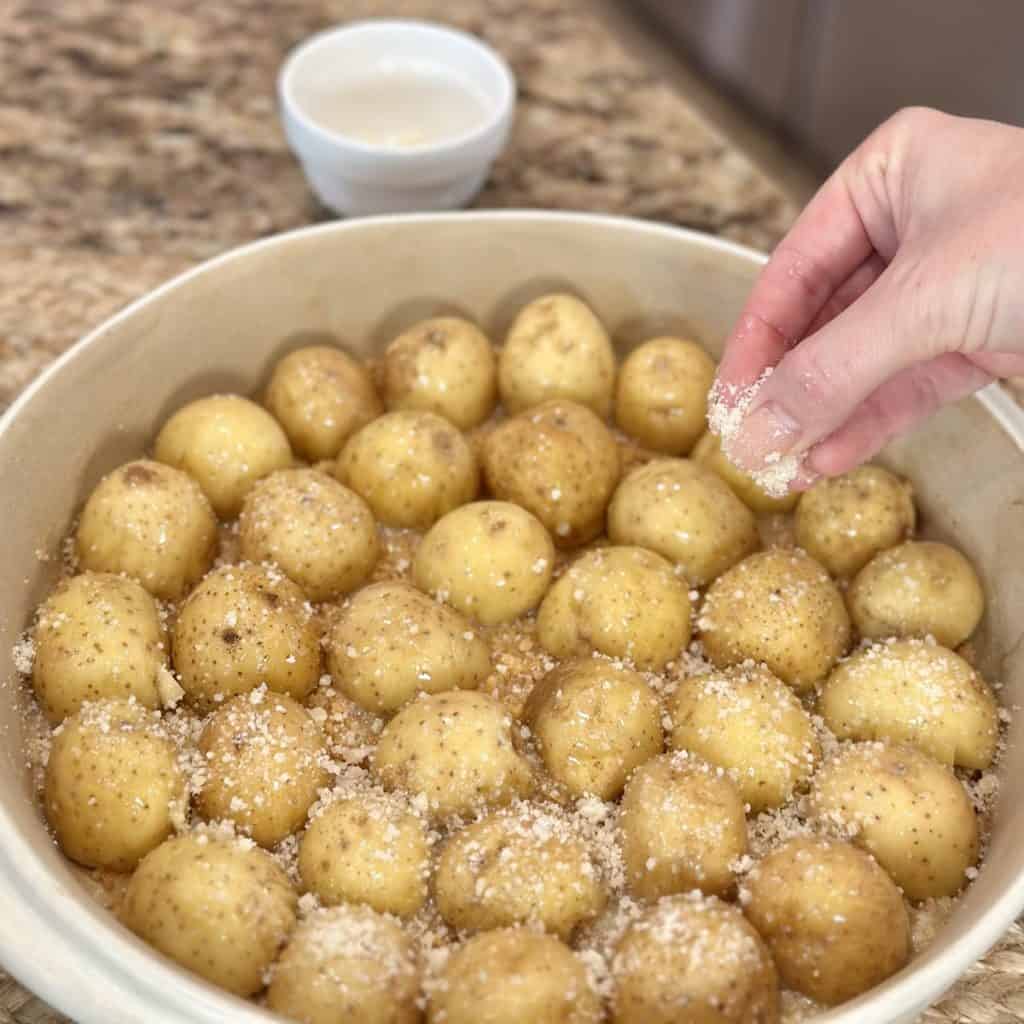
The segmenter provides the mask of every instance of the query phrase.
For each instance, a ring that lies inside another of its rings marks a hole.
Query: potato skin
[[[335,759],[347,764],[362,765],[369,759],[385,724],[382,718],[370,713],[331,686],[319,686],[308,699],[307,705],[310,715],[324,734],[330,754]]]
[[[156,461],[138,460],[119,467],[103,478],[88,498],[80,516],[74,540],[80,569],[128,575],[136,579],[155,597],[175,600],[206,572],[214,558],[217,541],[217,523],[211,506],[197,483],[185,473]]]
[[[769,946],[784,984],[828,1006],[848,1001],[883,981],[904,966],[910,957],[910,926],[904,902],[895,884],[869,855],[848,843],[820,838],[800,837],[790,840],[766,856],[748,874],[741,897],[746,914]]]
[[[697,623],[706,654],[715,665],[723,668],[749,660],[765,663],[770,670],[799,693],[807,692],[818,680],[823,679],[850,645],[850,621],[841,595],[822,567],[800,550],[772,549],[752,554],[719,577],[708,590]]]
[[[743,503],[757,515],[769,515],[789,512],[795,508],[800,497],[799,493],[791,493],[779,498],[770,495],[750,476],[729,460],[721,451],[720,439],[708,430],[696,443],[690,457],[699,464],[711,470],[723,480]]]
[[[821,479],[801,496],[795,515],[795,531],[798,545],[819,562],[835,577],[850,578],[878,553],[899,543],[911,535],[917,522],[911,484],[879,466],[863,465],[839,477]]]
[[[589,307],[576,297],[565,294],[551,294],[534,300],[521,310],[510,327],[498,361],[498,385],[502,403],[511,414],[555,398],[568,399],[589,407],[601,417],[607,417],[611,408],[615,374],[615,355],[607,332]]]
[[[388,409],[423,410],[443,416],[461,430],[467,430],[480,424],[492,414],[497,400],[497,367],[495,353],[486,335],[473,323],[457,317],[439,317],[420,322],[394,339],[385,350],[382,369],[382,389]]]
[[[327,647],[328,667],[336,688],[367,710],[377,714],[395,712],[420,692],[435,693],[458,688],[475,689],[491,670],[489,646],[464,616],[438,603],[410,585],[398,581],[373,584],[352,597],[333,624]]]
[[[345,351],[332,345],[311,345],[293,351],[277,362],[270,376],[265,395],[266,407],[282,426],[294,451],[304,459],[313,462],[336,457],[347,438],[382,413],[383,409],[367,369]]]
[[[560,547],[575,547],[592,539],[603,531],[606,506],[618,481],[620,468],[618,449],[614,437],[601,420],[588,407],[566,400],[549,400],[501,423],[484,440],[482,460],[487,486],[496,498],[518,504],[537,517]]]
[[[632,770],[663,751],[662,710],[657,696],[640,675],[601,659],[584,659],[560,665],[536,684],[524,708],[523,720],[529,724],[549,773],[575,795],[595,794],[606,801],[619,796]]]
[[[973,633],[984,611],[984,593],[974,568],[959,551],[940,542],[909,541],[876,555],[854,578],[847,593],[847,602],[852,620],[863,637],[877,639],[893,636],[933,636],[939,643],[951,648],[959,646]]]
[[[659,459],[633,470],[622,481],[612,497],[607,516],[608,535],[613,542],[649,548],[681,567],[686,578],[693,586],[704,586],[758,547],[759,541],[755,519],[752,513],[714,473],[687,459]]]
[[[157,950],[211,982],[239,996],[251,996],[263,988],[263,975],[294,926],[297,897],[282,868],[265,852],[244,842],[218,839],[193,832],[165,841],[143,859],[128,885],[120,915],[125,925]]]
[[[414,583],[421,589],[481,623],[490,625],[513,620],[539,604],[552,579],[555,551],[550,536],[536,517],[520,507],[506,502],[487,501],[473,503],[450,513],[437,522],[418,547],[412,566]]]
[[[936,644],[914,639],[892,641],[857,650],[838,666],[824,684],[819,699],[819,709],[830,729],[841,739],[874,740],[909,743],[945,764],[980,770],[991,765],[998,741],[998,708],[990,687],[968,663],[951,651]]]
[[[628,659],[643,669],[660,671],[689,644],[691,629],[691,607],[688,588],[675,574],[671,564],[655,553],[639,547],[613,546],[593,550],[581,555],[551,587],[540,606],[537,619],[540,642],[548,652],[560,659],[586,655],[594,650],[614,658]]]
[[[815,778],[810,804],[816,819],[850,834],[853,841],[873,855],[911,901],[955,896],[966,883],[965,872],[977,862],[979,837],[975,812],[965,790],[952,771],[912,747],[864,743],[849,747],[824,766]]]

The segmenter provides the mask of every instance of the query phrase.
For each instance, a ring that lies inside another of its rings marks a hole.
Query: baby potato
[[[284,871],[270,855],[252,845],[251,841],[218,839],[203,833],[191,833],[167,840],[145,857],[131,878],[121,907],[121,919],[127,927],[166,956],[239,997],[253,995],[264,987],[263,976],[294,926],[297,897]]]
[[[383,730],[373,760],[373,769],[385,786],[422,796],[433,819],[442,820],[452,815],[466,815],[484,807],[505,803],[528,792],[532,783],[530,768],[513,746],[511,718],[497,700],[472,691],[457,690],[421,696],[402,708]]]
[[[903,639],[859,649],[837,667],[825,683],[819,698],[820,711],[830,729],[841,739],[880,740],[911,744],[944,764],[980,770],[990,766],[998,743],[998,708],[990,687],[964,659],[939,645],[916,639]]]
[[[452,834],[440,852],[432,887],[439,912],[448,923],[459,930],[483,931],[515,924],[533,924],[566,939],[578,924],[596,917],[606,906],[607,894],[600,870],[579,830],[559,808],[522,803],[500,810]]]
[[[699,889],[709,895],[728,895],[736,884],[733,863],[747,853],[748,839],[744,803],[736,784],[723,772],[682,750],[651,759],[635,770],[625,788],[619,821],[629,889],[638,898],[653,902],[662,896]]]
[[[612,1024],[750,1024],[775,1024],[779,1019],[779,989],[775,966],[763,942],[738,909],[715,898],[694,893],[666,897],[647,909],[629,927],[616,946],[611,968],[615,989],[612,1001]]]
[[[33,683],[35,693],[50,722],[57,723],[79,710],[84,702],[112,698],[134,698],[140,704],[153,709],[160,705],[159,676],[167,671],[168,656],[163,627],[155,600],[137,581],[106,573],[87,572],[61,581],[39,609],[33,631],[34,644]]]
[[[401,801],[370,792],[335,799],[311,820],[300,841],[298,866],[303,885],[326,905],[348,902],[365,904],[378,911],[404,916],[416,913],[426,900],[430,852],[425,825]]]
[[[186,783],[177,763],[177,753],[156,715],[132,701],[105,701],[87,704],[54,736],[46,768],[44,805],[47,817],[66,856],[86,866],[127,872],[172,832],[176,821],[183,824],[187,805]]]
[[[377,714],[393,713],[420,692],[435,693],[458,688],[475,689],[491,670],[489,646],[462,615],[432,600],[409,584],[395,581],[379,583],[362,589],[348,601],[331,629],[327,646],[328,667],[337,688],[362,707]]]
[[[572,547],[589,541],[603,531],[606,506],[618,481],[620,468],[618,449],[612,433],[588,407],[566,400],[549,400],[501,423],[484,439],[482,463],[488,488],[495,497],[522,506],[538,518],[560,547]]]
[[[916,519],[911,484],[879,466],[863,465],[839,477],[821,479],[801,496],[795,516],[796,542],[836,577],[845,578],[852,577],[879,552],[904,540],[913,532]]]
[[[978,577],[968,560],[956,549],[938,542],[909,541],[877,554],[855,577],[847,592],[847,602],[853,623],[864,638],[877,639],[893,636],[933,636],[940,644],[952,648],[959,646],[973,633],[984,611],[984,594]]]
[[[153,446],[156,460],[187,472],[197,481],[216,512],[223,518],[232,518],[238,514],[245,496],[257,480],[292,464],[293,459],[287,436],[274,418],[256,403],[237,395],[215,395],[189,403],[179,410],[163,425]]]
[[[122,465],[103,478],[90,495],[82,510],[75,536],[75,547],[80,569],[132,576],[157,598],[173,600],[181,596],[212,565],[217,543],[217,522],[210,505],[197,483],[184,473],[155,461],[140,460]]]
[[[297,585],[273,570],[251,565],[227,565],[211,571],[182,604],[173,633],[173,660],[189,703],[203,711],[211,710],[224,700],[252,690],[264,683],[272,690],[303,700],[316,684],[321,673],[319,635],[310,609]]]
[[[799,493],[789,493],[782,497],[775,497],[767,493],[752,476],[735,465],[721,450],[721,442],[717,435],[707,431],[697,442],[691,453],[691,457],[694,461],[712,471],[722,479],[745,505],[758,515],[768,515],[790,512],[795,508],[800,497]]]
[[[265,393],[265,405],[283,428],[294,451],[305,460],[312,462],[335,458],[348,437],[381,414],[383,409],[367,369],[341,349],[331,345],[312,345],[295,350],[282,358],[274,367]]]
[[[375,521],[368,506],[359,496],[328,475],[312,469],[299,468],[278,471],[256,483],[245,498],[239,520],[240,551],[243,558],[254,563],[270,562],[275,564],[314,601],[325,601],[355,589],[368,577],[380,553]]]
[[[509,927],[478,934],[457,949],[447,960],[436,988],[431,992],[428,1021],[432,1024],[597,1024],[603,1019],[601,1000],[591,986],[582,962],[566,945],[553,936],[520,927]]]
[[[331,686],[317,688],[307,702],[309,713],[325,736],[330,754],[334,759],[348,764],[357,765],[365,763],[373,752],[384,725],[383,720],[367,711]]]
[[[620,795],[631,771],[663,750],[660,700],[641,676],[602,659],[585,659],[560,665],[535,685],[525,706],[523,718],[531,728],[549,773],[575,795],[594,794],[607,801]]]
[[[817,774],[811,796],[812,815],[851,835],[852,840],[873,855],[910,900],[952,897],[965,885],[967,871],[978,858],[978,830],[975,812],[964,788],[951,770],[912,747],[865,743],[846,748]]]
[[[317,910],[300,923],[273,969],[267,993],[267,1006],[275,1013],[304,1024],[418,1024],[422,1017],[418,1005],[420,980],[414,943],[396,920],[364,906],[346,905]]]
[[[628,659],[641,668],[659,672],[689,644],[691,608],[688,587],[677,578],[670,563],[653,552],[638,547],[614,546],[596,549],[580,556],[549,590],[540,607],[537,617],[539,638],[545,649],[559,659],[582,656],[595,650],[610,657]]]
[[[609,538],[616,544],[635,545],[651,549],[679,566],[690,584],[702,587],[756,549],[759,543],[756,521],[752,513],[714,473],[691,461],[682,459],[657,459],[630,472],[617,488],[609,506],[607,521]]]
[[[618,377],[615,402],[615,419],[620,428],[649,449],[670,455],[686,455],[706,427],[707,397],[715,376],[715,363],[698,343],[674,337],[658,337],[643,343],[633,350],[623,362]]]
[[[389,410],[421,410],[439,414],[463,431],[477,426],[491,415],[497,400],[497,374],[495,353],[486,335],[473,323],[457,317],[439,317],[420,322],[394,339],[385,350],[382,369],[384,399]]]
[[[740,896],[747,916],[769,946],[784,984],[828,1006],[847,1001],[877,985],[904,966],[910,957],[910,928],[906,908],[896,885],[870,855],[845,842],[813,837],[794,837],[760,861],[747,876]]]
[[[551,539],[541,523],[526,510],[506,502],[487,501],[473,503],[446,515],[427,533],[417,549],[412,568],[414,581],[418,587],[483,624],[490,625],[513,620],[537,606],[551,582],[555,553]]]
[[[850,642],[850,622],[841,594],[820,565],[800,550],[771,549],[751,555],[720,576],[708,589],[697,624],[706,655],[718,667],[728,667],[749,660],[762,663],[798,693],[805,693],[824,677],[846,651]]]
[[[810,717],[792,690],[763,666],[742,665],[683,680],[667,703],[671,725],[669,741],[672,748],[689,751],[728,771],[738,787],[743,800],[755,812],[782,806],[797,791],[805,788],[821,755]]]
[[[433,413],[418,411],[396,411],[381,416],[353,435],[339,454],[335,470],[337,478],[366,500],[378,520],[389,526],[426,529],[448,512],[473,500],[479,487],[479,472],[475,456],[464,436],[448,421]]]
[[[289,697],[260,690],[232,699],[209,718],[199,739],[199,751],[205,761],[204,780],[197,799],[198,810],[209,821],[229,820],[263,846],[270,848],[302,827],[320,788],[326,786],[330,778],[323,764],[326,753],[324,738],[307,711]]]

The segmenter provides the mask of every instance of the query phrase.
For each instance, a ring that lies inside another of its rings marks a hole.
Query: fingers
[[[808,329],[807,334],[813,334],[830,322],[861,296],[879,277],[887,265],[884,259],[876,253],[872,253],[833,294],[819,313]]]

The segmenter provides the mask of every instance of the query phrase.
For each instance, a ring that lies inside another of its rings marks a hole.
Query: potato
[[[910,957],[910,929],[906,908],[896,885],[868,854],[845,842],[813,837],[794,837],[760,861],[747,876],[740,896],[747,915],[770,948],[784,984],[826,1005],[839,1004],[872,988],[903,967]]]
[[[302,827],[309,809],[317,797],[318,790],[328,784],[325,739],[308,713],[289,697],[261,689],[231,700],[208,718],[199,741],[199,751],[205,761],[204,779],[196,801],[199,812],[210,821],[229,820],[263,846],[271,847]]]
[[[708,430],[697,442],[691,453],[691,458],[699,464],[711,470],[722,479],[745,505],[758,515],[769,515],[789,512],[795,508],[800,497],[799,493],[789,493],[782,497],[774,497],[766,492],[751,475],[741,469],[725,456],[721,449],[720,439]]]
[[[662,896],[698,889],[709,895],[728,895],[735,885],[734,862],[747,853],[748,841],[744,804],[736,784],[721,770],[682,750],[651,759],[635,770],[626,786],[621,805],[620,826],[625,864],[630,892],[638,898],[653,901]]]
[[[218,839],[201,832],[183,835],[164,842],[143,859],[130,881],[120,910],[123,923],[157,950],[211,982],[239,996],[253,995],[264,987],[263,976],[294,926],[297,896],[284,871],[269,854],[253,846],[251,841]]]
[[[432,887],[439,912],[450,925],[461,930],[483,931],[515,924],[533,924],[567,939],[577,925],[597,916],[606,906],[607,894],[600,870],[579,829],[558,807],[521,804],[499,810],[451,835],[440,852]]]
[[[510,927],[478,934],[456,950],[447,961],[430,998],[428,1021],[432,1024],[598,1024],[604,1019],[601,1001],[591,986],[582,962],[570,949],[555,937],[520,927]]]
[[[579,557],[549,590],[540,607],[537,618],[539,639],[546,650],[561,659],[585,655],[595,650],[610,657],[628,659],[641,668],[659,671],[689,644],[691,608],[688,588],[675,574],[670,563],[653,552],[638,547],[614,546],[593,550]]]
[[[715,898],[694,893],[663,898],[633,922],[617,944],[611,966],[615,987],[612,1003],[612,1021],[616,1024],[747,1024],[775,1024],[779,1019],[779,987],[775,968],[762,940],[737,909]]]
[[[128,575],[138,580],[154,597],[175,600],[206,572],[213,560],[217,543],[217,522],[210,505],[197,483],[184,473],[156,462],[140,460],[123,465],[104,477],[90,495],[82,511],[75,536],[75,549],[80,569]]]
[[[434,695],[423,695],[405,706],[384,728],[373,759],[374,771],[388,789],[400,789],[422,796],[433,819],[469,814],[480,808],[504,803],[528,792],[532,784],[530,767],[512,746],[512,719],[497,701],[477,692],[456,690]]]
[[[660,701],[641,675],[600,659],[585,659],[560,665],[536,684],[525,706],[523,718],[531,728],[549,773],[575,795],[594,794],[607,801],[620,795],[631,770],[663,751]]]
[[[246,496],[239,519],[240,552],[243,558],[254,563],[273,562],[314,601],[324,601],[354,590],[368,577],[380,553],[376,525],[368,506],[359,496],[329,476],[316,470],[299,468],[278,471],[258,482]]]
[[[611,409],[615,370],[615,356],[607,332],[589,307],[578,298],[565,294],[551,294],[534,300],[521,310],[510,327],[498,361],[498,387],[502,402],[511,414],[554,398],[564,398],[586,405],[602,417],[607,417]]]
[[[671,725],[669,744],[676,749],[689,751],[728,771],[739,788],[743,801],[755,812],[782,806],[794,793],[806,787],[820,757],[820,748],[808,713],[790,689],[763,666],[743,665],[685,679],[667,701]]]
[[[916,518],[911,485],[878,465],[863,465],[839,477],[821,479],[802,495],[796,510],[795,525],[797,543],[836,577],[848,578],[856,573],[879,552],[904,540],[913,532]]]
[[[874,740],[909,743],[945,764],[980,770],[991,765],[998,741],[998,708],[990,687],[964,659],[939,645],[915,639],[903,639],[859,649],[837,667],[825,683],[819,698],[820,711],[830,729],[841,739]]]
[[[601,420],[588,407],[565,400],[549,400],[501,423],[484,440],[482,461],[488,489],[497,498],[520,505],[538,518],[561,547],[573,547],[593,539],[604,530],[605,509],[619,479],[620,464],[616,440]]]
[[[375,748],[384,724],[383,720],[367,711],[331,686],[321,686],[316,689],[307,702],[310,715],[324,734],[331,756],[337,760],[348,764],[359,765],[367,761]]]
[[[447,514],[426,535],[417,549],[412,568],[414,581],[419,588],[486,625],[510,621],[537,607],[552,579],[555,552],[551,539],[541,523],[527,511],[507,502],[486,501],[474,503]]]
[[[153,446],[156,460],[186,471],[198,482],[217,514],[223,518],[232,518],[238,514],[245,496],[257,480],[292,464],[293,458],[287,437],[275,419],[256,403],[237,395],[215,395],[189,403],[179,410],[161,428]]]
[[[172,832],[175,822],[183,825],[187,806],[186,784],[177,762],[177,752],[156,715],[131,701],[104,701],[85,705],[77,714],[65,722],[53,739],[46,768],[44,806],[48,820],[65,854],[82,865],[127,872]]]
[[[914,748],[866,742],[845,749],[818,773],[810,798],[814,817],[849,834],[854,842],[870,852],[912,901],[954,896],[966,884],[966,871],[976,863],[978,855],[978,827],[973,807],[961,783],[951,771]]]
[[[455,317],[439,317],[420,322],[394,339],[385,350],[382,369],[382,389],[388,409],[419,410],[437,413],[464,431],[476,426],[491,416],[497,400],[497,374],[495,354],[486,335],[471,322]]]
[[[273,1012],[305,1024],[418,1024],[422,1016],[417,1004],[420,986],[414,943],[394,919],[362,906],[340,906],[316,911],[300,924],[272,971],[266,1003]]]
[[[167,672],[168,650],[158,607],[148,592],[136,581],[111,574],[87,572],[61,581],[38,610],[33,632],[34,647],[33,684],[36,695],[49,720],[55,724],[79,710],[84,702],[112,698],[134,698],[140,704],[153,709],[160,705],[159,677]]]
[[[616,490],[608,510],[608,535],[613,542],[649,548],[678,565],[691,585],[702,587],[757,548],[759,543],[756,521],[752,513],[714,473],[691,461],[680,459],[657,459],[630,472]]]
[[[273,570],[249,565],[227,565],[211,571],[182,604],[173,634],[173,660],[189,703],[206,712],[236,694],[246,693],[265,683],[270,689],[303,700],[315,686],[320,676],[320,649],[318,632],[310,609],[297,585]]]
[[[823,679],[850,645],[850,623],[841,594],[819,564],[799,550],[771,549],[751,555],[718,578],[707,591],[697,624],[706,655],[716,665],[723,668],[749,660],[765,663],[770,670],[799,693],[807,692],[818,680]]]
[[[331,345],[312,345],[295,350],[284,357],[274,367],[266,390],[265,404],[283,428],[295,452],[310,462],[335,458],[348,437],[381,414],[383,409],[367,369],[344,351]]]
[[[417,411],[395,411],[376,419],[351,437],[339,455],[335,469],[337,478],[366,500],[378,520],[389,526],[426,529],[446,513],[474,499],[479,486],[479,472],[475,456],[464,436],[448,421],[433,413]]]
[[[430,852],[425,825],[401,800],[369,792],[334,799],[311,820],[300,841],[298,866],[303,885],[327,906],[344,902],[363,903],[378,911],[401,915],[415,914],[426,900]]]
[[[984,593],[974,568],[959,551],[940,542],[909,541],[876,555],[855,577],[847,592],[847,603],[852,620],[863,638],[878,639],[893,636],[933,636],[939,643],[951,648],[959,646],[973,633],[984,611]]]
[[[489,646],[462,615],[434,601],[407,583],[392,581],[368,586],[352,597],[333,624],[327,646],[328,667],[337,688],[362,707],[374,713],[393,713],[420,692],[436,693],[457,688],[475,689],[491,670]]]

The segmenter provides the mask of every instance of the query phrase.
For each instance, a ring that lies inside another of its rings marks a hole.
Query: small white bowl
[[[413,20],[367,20],[318,33],[294,49],[279,72],[278,89],[284,132],[315,194],[327,207],[341,214],[358,215],[451,209],[466,205],[480,190],[493,162],[507,141],[515,103],[515,79],[507,64],[495,51],[473,36],[457,30]],[[403,66],[421,70],[434,70],[466,86],[485,105],[485,120],[467,133],[427,144],[404,147],[369,143],[322,126],[308,110],[309,97]]]

